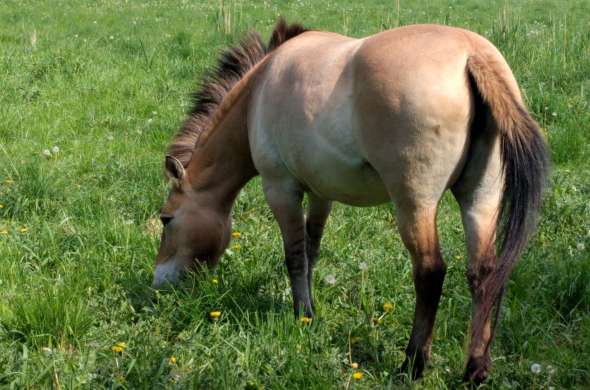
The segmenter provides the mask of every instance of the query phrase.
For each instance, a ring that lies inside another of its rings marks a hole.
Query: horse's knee
[[[414,268],[414,282],[418,291],[429,291],[433,290],[437,291],[441,289],[446,273],[446,265],[442,259],[442,255],[438,254],[429,259],[424,258],[421,260],[427,260],[419,263],[415,263]]]

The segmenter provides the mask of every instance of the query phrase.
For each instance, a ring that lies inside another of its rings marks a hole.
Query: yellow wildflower
[[[300,318],[300,320],[303,324],[307,325],[311,324],[312,320],[312,318],[310,317],[304,316]]]
[[[171,356],[169,359],[169,363],[172,365],[175,365],[177,362],[177,360],[175,356]]]
[[[4,208],[4,205],[0,203],[0,209]]]
[[[112,352],[117,353],[121,353],[126,349],[127,345],[125,342],[117,342],[116,344],[111,347]]]
[[[234,244],[233,246],[232,244],[232,249],[237,251],[241,249],[241,245],[239,244]]]
[[[353,369],[358,369],[359,365],[357,362],[353,362],[352,361],[351,366]]]
[[[209,317],[214,320],[217,320],[221,315],[221,311],[212,311],[209,313]]]
[[[233,231],[235,232],[232,232],[231,236],[234,238],[239,238],[241,237],[241,233],[237,231]]]
[[[358,371],[357,371],[353,373],[353,378],[356,380],[361,380],[363,376],[362,372]]]
[[[219,282],[217,278],[213,278],[212,281],[212,283],[217,285]]]
[[[388,313],[393,311],[394,305],[388,302],[383,304],[383,310]]]
[[[29,229],[26,227],[22,227],[18,230],[22,233],[27,233]]]

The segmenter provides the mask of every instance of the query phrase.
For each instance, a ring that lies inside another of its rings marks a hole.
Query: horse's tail
[[[505,62],[491,54],[487,55],[476,54],[470,57],[467,62],[468,72],[481,98],[491,114],[492,126],[500,134],[501,156],[504,179],[504,187],[498,221],[501,240],[500,251],[495,268],[483,282],[482,286],[487,293],[483,306],[483,314],[487,317],[496,305],[494,330],[499,320],[499,309],[509,275],[535,228],[541,205],[542,196],[549,169],[549,156],[547,146],[538,125],[523,105],[511,72]]]

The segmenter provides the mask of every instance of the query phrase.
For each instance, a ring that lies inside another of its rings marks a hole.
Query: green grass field
[[[457,207],[451,195],[444,199],[438,219],[448,273],[436,325],[432,361],[422,380],[412,383],[391,374],[400,363],[410,331],[414,299],[410,259],[397,234],[391,206],[362,209],[337,205],[329,222],[315,278],[316,319],[310,327],[293,320],[289,287],[278,228],[265,204],[258,179],[248,184],[234,208],[234,228],[241,233],[214,273],[192,277],[172,292],[155,293],[149,288],[159,237],[158,211],[167,192],[162,166],[165,148],[183,118],[199,79],[225,45],[237,41],[243,32],[256,28],[266,39],[278,14],[312,27],[360,37],[400,25],[421,22],[444,23],[469,28],[489,38],[505,54],[523,90],[526,101],[550,141],[554,166],[539,229],[512,276],[502,312],[503,320],[493,348],[494,370],[485,388],[590,388],[590,4],[587,0],[503,1],[465,0],[449,1],[211,1],[1,1],[0,10],[0,388],[269,388],[453,388],[461,384],[471,300],[466,281],[465,245]],[[354,380],[352,362],[357,362],[363,379]],[[211,310],[221,310],[219,321],[208,320]],[[541,365],[540,374],[531,372],[533,362]],[[384,303],[393,305],[390,313],[383,310]]]

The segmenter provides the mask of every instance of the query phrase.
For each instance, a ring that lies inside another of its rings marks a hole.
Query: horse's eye
[[[160,219],[164,227],[169,224],[173,217],[168,215],[160,215]]]

